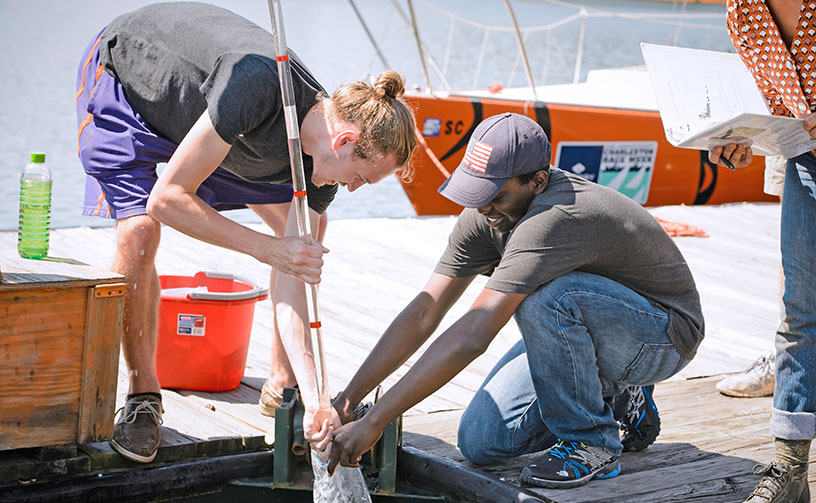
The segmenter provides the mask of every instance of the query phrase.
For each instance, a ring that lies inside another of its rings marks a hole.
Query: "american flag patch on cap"
[[[466,153],[463,160],[464,164],[472,169],[481,173],[485,173],[488,161],[493,148],[493,146],[480,141],[476,141],[471,150]]]

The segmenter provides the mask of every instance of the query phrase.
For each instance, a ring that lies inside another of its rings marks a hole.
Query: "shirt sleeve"
[[[484,220],[475,209],[465,209],[459,217],[449,238],[447,247],[435,268],[434,272],[451,277],[469,277],[481,274],[490,275],[501,257],[497,242],[498,237],[493,235],[486,223],[479,221]]]
[[[793,116],[784,103],[781,96],[774,87],[770,80],[766,78],[759,66],[754,63],[755,59],[761,55],[761,51],[754,43],[749,35],[750,31],[750,24],[743,14],[739,12],[739,8],[731,8],[727,14],[726,21],[727,32],[739,56],[756,81],[756,85],[763,95],[771,112],[778,116]]]
[[[311,182],[311,169],[306,173],[307,179],[306,187],[308,202],[308,206],[319,214],[323,214],[327,209],[336,196],[338,189],[338,184],[325,185],[318,187]]]
[[[229,53],[218,58],[211,73],[200,88],[206,99],[210,118],[216,131],[223,140],[231,145],[235,142],[239,135],[254,129],[273,114],[282,113],[277,69],[271,67],[270,63],[254,55]]]

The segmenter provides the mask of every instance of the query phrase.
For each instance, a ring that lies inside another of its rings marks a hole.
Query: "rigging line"
[[[388,63],[385,57],[381,51],[377,43],[369,29],[365,21],[357,7],[354,0],[348,0],[357,17],[365,32],[369,40],[373,46],[381,62],[386,69],[390,69],[391,67]]]
[[[580,71],[582,60],[584,45],[584,41],[586,22],[587,17],[585,9],[581,11],[582,16],[577,45],[577,51],[575,61],[573,79],[573,83],[578,83],[580,78]]]
[[[445,89],[450,90],[452,87],[445,75],[439,67],[430,51],[429,51],[425,45],[420,42],[420,46],[423,53],[428,60],[438,77],[441,81]],[[411,30],[413,35],[418,39],[418,35],[407,16],[397,2],[397,0],[392,0],[392,4],[394,5],[395,9],[403,20]]]
[[[388,33],[389,35],[394,12],[393,10],[389,10],[385,23],[382,23],[380,34],[380,38],[385,38]],[[368,65],[365,77],[369,80],[373,79],[372,78],[372,70],[374,66],[375,62],[378,58],[376,54],[373,54]]]
[[[676,46],[680,35],[680,27],[678,26],[675,31],[674,39],[672,44],[670,45]],[[686,11],[687,1],[684,1],[681,10],[681,16],[683,16],[684,15]]]
[[[724,14],[688,13],[681,15],[674,13],[663,13],[633,12],[625,13],[606,11],[590,7],[583,7],[587,12],[587,17],[596,18],[620,17],[637,20],[660,19],[690,19],[719,21],[724,20]],[[426,0],[416,0],[425,6],[463,23],[482,29],[490,29],[494,31],[512,31],[513,27],[503,26],[491,26],[475,21],[433,4]],[[559,0],[543,0],[550,3],[577,9],[576,13],[549,24],[523,28],[522,31],[530,30],[537,31],[549,29],[581,17],[580,12],[582,6],[566,3],[559,3]]]
[[[426,91],[430,92],[432,88],[429,74],[427,68],[422,44],[419,33],[414,9],[412,0],[407,0],[411,16],[411,21],[420,58],[423,72],[426,83]]]
[[[543,0],[544,2],[563,7],[581,10],[582,9],[587,10],[592,18],[597,15],[616,15],[617,13],[611,11],[607,11],[593,7],[577,4],[570,3],[563,0]],[[725,14],[709,14],[702,13],[698,14],[692,14],[692,16],[702,18],[708,16],[708,17],[715,16],[721,16]],[[649,13],[636,13],[637,15],[649,17],[654,14]],[[678,14],[656,14],[661,17],[670,16],[675,16]],[[671,11],[676,12],[676,2],[673,2]],[[684,7],[687,3],[687,0],[683,2]]]
[[[507,85],[512,87],[512,84],[515,79],[515,75],[518,69],[520,62],[521,56],[518,52],[514,58],[513,64],[511,68],[510,74],[507,80]],[[522,36],[524,44],[528,41],[529,35],[529,31]]]
[[[450,59],[450,55],[453,42],[453,36],[456,20],[452,18],[450,20],[448,37],[447,41],[445,54],[442,68],[443,72],[447,72]]]
[[[524,44],[514,12],[508,0],[504,0],[514,27],[517,41],[519,47],[519,51],[522,57],[529,84],[535,101],[538,101],[536,89],[532,73],[530,67],[529,62]]]
[[[487,44],[491,30],[487,29],[489,30],[485,30],[485,33],[480,51],[479,57],[476,68],[473,83],[471,88],[475,89],[476,88],[479,75],[480,74],[483,61],[487,48]]]
[[[430,3],[425,0],[416,0],[420,3],[431,9],[441,13],[462,23],[484,30],[510,32],[515,29],[511,26],[490,26],[459,15]],[[569,22],[580,17],[578,14],[574,14],[550,24],[527,28],[521,28],[522,31],[530,30],[534,31],[539,30],[544,30],[559,26]]]

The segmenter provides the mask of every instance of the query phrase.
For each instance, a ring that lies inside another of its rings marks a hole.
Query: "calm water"
[[[76,156],[75,79],[79,57],[91,36],[115,16],[153,2],[146,0],[113,1],[107,0],[0,0],[0,175],[0,230],[17,228],[19,173],[32,151],[46,152],[48,164],[54,174],[52,227],[106,225],[104,220],[80,215],[85,176]],[[483,87],[494,81],[506,85],[526,85],[524,73],[514,62],[516,44],[504,3],[500,0],[433,0],[434,5],[480,24],[497,28],[489,31],[449,18],[421,0],[413,1],[423,39],[455,88]],[[284,0],[283,5],[288,40],[328,91],[333,91],[343,82],[378,74],[383,68],[347,0]],[[588,19],[586,26],[582,79],[589,69],[643,64],[638,44],[642,41],[727,51],[731,46],[723,30],[677,29],[671,25],[614,17]],[[405,74],[409,85],[424,87],[424,79],[413,37],[392,3],[384,0],[355,0],[391,67]],[[537,84],[568,82],[572,77],[579,22],[572,22],[552,30],[529,32],[526,47]],[[592,0],[555,4],[540,0],[512,0],[521,27],[542,26],[577,12],[579,5],[620,14],[626,12],[681,13],[679,5],[669,2]],[[410,216],[414,213],[398,182],[393,177],[377,185],[360,189],[353,194],[342,191],[329,211],[330,218],[391,217]],[[266,0],[211,0],[213,4],[226,7],[268,28],[270,22]],[[721,26],[722,20],[698,20],[693,15],[722,13],[723,6],[688,5],[685,22]],[[245,210],[226,213],[237,220],[255,221],[254,214]],[[434,76],[432,84],[441,88],[440,80]],[[477,64],[485,46],[482,67]],[[407,12],[404,0],[399,2]]]

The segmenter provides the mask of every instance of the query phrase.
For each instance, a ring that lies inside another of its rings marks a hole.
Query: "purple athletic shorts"
[[[87,175],[83,214],[119,219],[146,214],[147,199],[157,179],[156,164],[168,161],[177,147],[175,143],[153,132],[138,112],[133,109],[125,96],[122,85],[100,65],[98,45],[100,32],[86,48],[78,70],[76,107],[78,126],[78,155]],[[267,204],[289,202],[293,196],[292,185],[247,181],[219,167],[201,184],[196,193],[203,201],[218,211],[243,208],[248,204]]]

